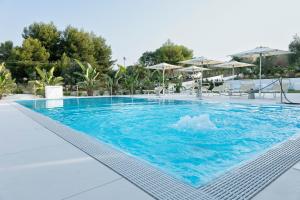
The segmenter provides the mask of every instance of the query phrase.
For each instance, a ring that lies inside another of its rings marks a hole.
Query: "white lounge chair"
[[[202,86],[202,88],[201,88],[203,93],[204,93],[208,94],[209,92],[208,88],[209,90],[209,86]]]
[[[224,85],[219,85],[221,86],[215,86],[212,90],[213,93],[218,93],[220,95],[225,92],[225,88]]]
[[[194,87],[195,88],[197,84],[197,83],[194,82],[196,81],[186,81],[188,82],[183,82],[182,84],[183,90],[181,90],[185,93],[189,92],[187,93],[191,95],[195,92],[195,91]]]
[[[163,87],[161,86],[156,87],[154,88],[154,92],[157,96],[161,96],[160,95],[163,90]]]
[[[168,87],[165,91],[165,93],[172,94],[174,93],[176,89],[175,88],[175,84],[174,83],[170,83],[168,86]]]
[[[249,93],[250,91],[255,89],[255,84],[253,83],[241,83],[239,90],[240,95],[242,95],[244,93]]]
[[[224,84],[224,93],[226,93],[230,96],[231,96],[233,91],[232,88],[231,84],[228,82],[224,82],[223,86]]]

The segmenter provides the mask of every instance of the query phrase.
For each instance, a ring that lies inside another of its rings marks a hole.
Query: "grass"
[[[288,90],[288,93],[300,93],[300,90]]]

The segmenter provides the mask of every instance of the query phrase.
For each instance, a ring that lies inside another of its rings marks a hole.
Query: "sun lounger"
[[[157,96],[161,96],[160,95],[163,90],[163,87],[159,86],[160,87],[156,87],[154,88],[154,92]]]
[[[197,82],[196,84],[195,81],[186,81],[188,82],[183,82],[182,85],[182,90],[184,93],[188,93],[192,95],[195,91],[195,87],[197,86]]]
[[[152,94],[155,93],[155,90],[143,90],[144,93],[148,95],[152,93]]]
[[[173,94],[175,91],[175,84],[171,83],[167,86],[169,87],[164,91],[168,94]]]
[[[208,88],[210,87],[208,86],[203,86],[202,88],[202,92],[208,94],[209,92]]]
[[[224,87],[224,93],[226,93],[230,96],[231,96],[233,91],[232,88],[231,84],[229,82],[225,82],[223,83]]]
[[[213,93],[218,93],[220,95],[223,93],[225,93],[225,89],[224,85],[219,85],[221,86],[215,86],[212,90]]]
[[[232,95],[232,91],[231,84],[227,82],[224,82],[223,84],[219,86],[215,86],[212,90],[213,93],[218,93],[219,95],[223,94],[227,94],[231,96]]]
[[[255,84],[253,83],[241,83],[239,90],[240,95],[242,95],[244,93],[249,93],[250,91],[255,89]]]

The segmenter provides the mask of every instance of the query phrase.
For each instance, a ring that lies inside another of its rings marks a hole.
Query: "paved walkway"
[[[282,175],[261,192],[252,199],[255,200],[300,200],[300,162],[297,164],[289,170]]]
[[[153,198],[114,172],[46,129],[44,128],[9,104],[0,103],[0,200],[53,200],[66,199],[75,200],[79,199],[86,200],[93,199],[117,200],[121,199],[140,200],[149,200]]]

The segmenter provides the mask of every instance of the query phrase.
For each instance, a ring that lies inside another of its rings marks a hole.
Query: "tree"
[[[130,91],[128,92],[131,94],[135,94],[136,88],[137,90],[140,85],[140,79],[142,75],[143,72],[142,69],[139,68],[139,66],[131,66],[127,68],[123,68],[125,69],[124,74],[124,88],[125,88]]]
[[[157,70],[153,71],[154,70],[145,69],[144,73],[144,77],[141,80],[141,84],[143,89],[153,89],[155,86],[155,84],[159,83],[162,78],[162,74],[161,72]]]
[[[114,73],[115,74],[105,75],[106,84],[107,88],[110,92],[110,94],[115,94],[119,91],[118,90],[122,89],[131,94],[135,94],[136,91],[139,90],[142,92],[143,89],[153,89],[153,86],[154,88],[156,82],[159,82],[159,79],[162,77],[161,72],[157,71],[151,71],[147,69],[141,65],[132,65],[127,67],[121,66],[123,65],[118,65],[118,70]]]
[[[294,35],[293,39],[289,45],[289,50],[292,52],[294,52],[294,54],[291,54],[290,57],[290,64],[300,64],[300,37],[298,35]]]
[[[23,41],[22,47],[18,47],[14,49],[13,53],[16,60],[13,64],[14,65],[14,69],[11,67],[13,74],[16,74],[18,79],[27,78],[31,79],[35,78],[35,71],[36,73],[35,67],[37,64],[43,66],[48,66],[48,60],[50,55],[46,50],[41,44],[39,40],[35,39],[29,37]],[[22,75],[24,76],[22,77],[18,77]]]
[[[22,36],[24,38],[22,46],[13,47],[13,43],[9,41],[0,44],[0,61],[4,61],[7,63],[7,67],[18,82],[22,82],[26,83],[28,79],[34,79],[36,75],[35,66],[39,65],[43,69],[49,70],[52,66],[56,67],[55,75],[59,75],[64,77],[65,83],[74,85],[78,82],[78,77],[74,76],[74,72],[81,72],[80,67],[72,60],[76,59],[90,63],[101,74],[105,74],[111,72],[111,67],[114,62],[111,57],[112,53],[111,48],[106,42],[103,37],[69,26],[65,30],[61,31],[52,23],[34,23],[24,28]]]
[[[139,59],[139,61],[142,65],[147,66],[149,66],[154,65],[159,63],[157,56],[156,58],[156,54],[155,52],[147,51],[146,52],[145,51]]]
[[[36,39],[29,37],[23,41],[22,47],[17,49],[17,55],[20,60],[25,61],[32,61],[47,62],[50,56],[49,52],[42,46],[41,42],[37,39]]]
[[[60,60],[58,62],[57,60],[58,69],[58,73],[62,75],[60,76],[63,76],[65,84],[68,85],[76,85],[78,81],[79,83],[81,80],[82,79],[78,76],[74,76],[74,73],[77,72],[81,72],[81,68],[77,65],[79,64],[73,62],[73,60],[64,53],[63,54]]]
[[[174,80],[175,84],[175,91],[176,93],[180,93],[180,92],[183,87],[182,83],[183,81],[183,76],[181,75],[177,75],[179,76],[176,76]]]
[[[110,46],[107,45],[105,39],[100,36],[97,36],[93,34],[91,34],[92,39],[94,48],[94,53],[93,55],[96,62],[97,70],[102,73],[106,73],[111,70],[111,67],[115,61],[112,61],[111,54],[112,56],[112,51]]]
[[[12,79],[11,74],[5,67],[4,63],[0,64],[0,100],[4,94],[11,93],[12,91],[16,86],[14,79]]]
[[[78,85],[87,90],[88,97],[89,96],[93,96],[93,93],[95,89],[99,86],[100,82],[99,77],[100,73],[93,67],[88,63],[85,65],[82,64],[79,60],[75,60],[80,67],[81,67],[82,71],[81,73],[77,73],[78,75],[82,77],[83,81],[79,82]]]
[[[109,90],[109,94],[112,95],[114,94],[115,88],[114,90],[115,86],[115,81],[114,77],[109,75],[110,74],[104,74],[105,85],[108,90]]]
[[[153,52],[146,52],[141,56],[139,60],[141,64],[146,66],[148,65],[152,65],[164,62],[171,64],[176,64],[180,61],[189,59],[193,57],[193,51],[182,45],[177,45],[168,40],[167,42],[163,44],[160,48],[157,49]]]
[[[5,41],[5,42],[0,44],[0,61],[4,61],[3,62],[8,60],[11,57],[13,49],[13,42],[11,41]]]
[[[164,44],[157,50],[156,51],[156,55],[159,62],[165,62],[171,64],[176,64],[180,61],[192,58],[193,55],[192,50],[189,49],[182,45],[176,45],[169,40]]]
[[[69,57],[75,59],[80,60],[83,62],[87,62],[92,64],[96,64],[96,60],[93,55],[94,55],[94,46],[93,41],[89,34],[90,33],[85,32],[82,30],[79,31],[78,29],[70,26],[68,26],[63,33],[62,44],[65,54]]]
[[[111,70],[111,66],[115,62],[111,60],[111,56],[112,52],[110,46],[108,46],[103,38],[92,33],[89,33],[70,26],[65,29],[63,33],[62,42],[61,42],[64,49],[65,54],[69,57],[73,59],[77,59],[83,62],[88,62],[93,66],[101,73],[106,73]]]
[[[60,38],[61,34],[58,30],[56,26],[51,22],[52,23],[34,23],[24,28],[23,33],[22,35],[24,39],[33,38],[33,39],[37,39],[41,44],[50,54],[49,60],[52,61],[58,60],[61,56],[60,42]]]
[[[150,89],[154,87],[154,84],[153,84],[155,80],[153,75],[158,71],[151,71],[148,69],[147,69],[141,65],[131,65],[133,66],[129,66],[126,68],[125,79],[125,84],[126,88],[130,91],[131,94],[135,94],[135,92],[138,88],[139,89],[141,93],[143,89]]]

